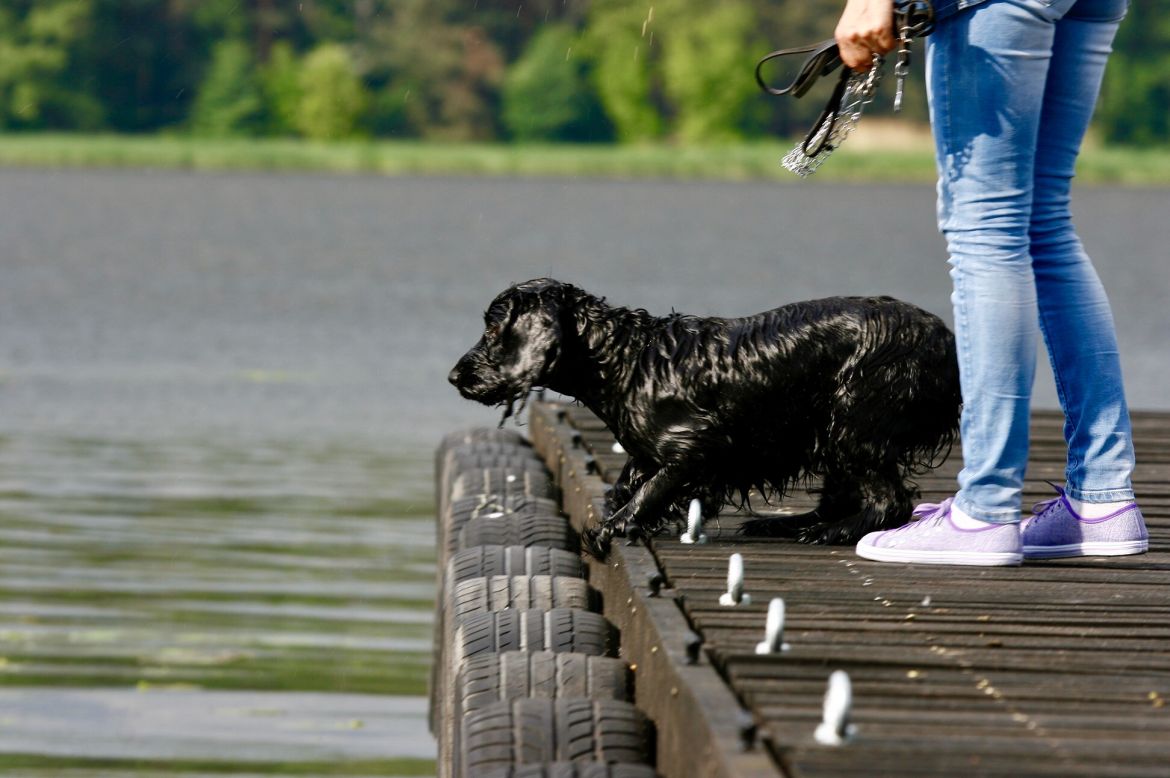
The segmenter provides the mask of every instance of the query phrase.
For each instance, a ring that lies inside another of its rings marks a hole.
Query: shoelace
[[[1054,507],[1061,499],[1061,497],[1050,498],[1050,499],[1035,503],[1032,508],[1033,520],[1037,520],[1044,514]]]
[[[1063,498],[1065,494],[1064,490],[1059,486],[1049,481],[1049,485],[1053,487],[1058,492],[1057,496],[1052,498],[1035,503],[1032,508],[1033,517],[1030,519],[1033,521],[1039,520],[1041,517],[1059,503]]]
[[[937,504],[931,503],[923,503],[915,507],[911,515],[915,520],[893,530],[893,532],[899,532],[911,527],[920,526],[920,522],[932,520],[937,521],[949,514],[951,505],[954,497],[945,499],[943,502]]]

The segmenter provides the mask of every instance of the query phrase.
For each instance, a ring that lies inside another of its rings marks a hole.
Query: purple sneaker
[[[969,530],[956,526],[951,519],[952,497],[939,504],[923,504],[914,509],[914,516],[918,519],[896,529],[869,533],[860,540],[856,548],[857,555],[867,559],[890,562],[988,566],[1019,565],[1023,558],[1018,524],[987,524],[985,528]]]
[[[1112,556],[1145,553],[1148,549],[1148,534],[1141,511],[1135,502],[1105,517],[1093,520],[1081,518],[1070,505],[1062,488],[1053,485],[1059,496],[1035,505],[1033,511],[1034,515],[1024,521],[1022,528],[1024,557],[1030,559],[1085,556]]]

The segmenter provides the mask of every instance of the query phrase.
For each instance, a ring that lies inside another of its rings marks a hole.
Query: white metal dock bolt
[[[751,603],[751,595],[744,593],[744,567],[742,554],[732,553],[729,559],[727,582],[727,591],[720,596],[719,603],[723,606],[732,606]]]
[[[765,629],[765,640],[756,645],[756,654],[762,655],[783,652],[789,650],[789,645],[783,642],[783,637],[785,614],[785,606],[783,598],[778,598],[771,599],[767,613]]]
[[[696,498],[691,501],[689,505],[687,530],[679,538],[680,543],[685,544],[701,544],[707,542],[707,536],[702,531],[702,510],[700,501]]]
[[[844,670],[836,670],[830,676],[824,700],[823,718],[815,733],[815,738],[819,744],[837,746],[847,742],[856,734],[856,727],[850,721],[852,702],[851,679]]]

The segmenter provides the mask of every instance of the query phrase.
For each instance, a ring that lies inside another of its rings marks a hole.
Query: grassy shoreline
[[[801,180],[779,166],[779,159],[792,147],[790,142],[759,142],[734,145],[677,147],[665,144],[644,146],[574,145],[441,144],[412,141],[354,141],[326,143],[284,139],[204,139],[158,136],[74,135],[0,135],[0,167],[71,168],[130,168],[351,173],[396,176],[418,175],[617,178],[622,179],[658,178],[745,181],[751,180],[795,182]],[[880,149],[844,146],[809,180],[818,181],[932,182],[935,175],[932,153],[923,143],[912,149]],[[1078,168],[1078,180],[1083,183],[1170,186],[1170,149],[1086,148]]]

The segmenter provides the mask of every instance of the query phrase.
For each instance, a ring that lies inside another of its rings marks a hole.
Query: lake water
[[[477,338],[483,307],[507,283],[545,275],[572,281],[619,304],[718,315],[747,314],[799,299],[836,294],[893,294],[949,317],[949,281],[929,186],[476,180],[152,172],[2,170],[0,174],[0,773],[10,776],[271,775],[296,770],[338,775],[427,775],[435,751],[424,724],[434,572],[431,459],[437,439],[454,428],[495,424],[499,414],[461,401],[444,380],[451,363]],[[1078,222],[1114,302],[1132,406],[1168,410],[1170,190],[1087,189],[1076,194]],[[1036,404],[1054,406],[1050,376],[1039,375]]]

